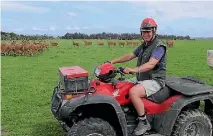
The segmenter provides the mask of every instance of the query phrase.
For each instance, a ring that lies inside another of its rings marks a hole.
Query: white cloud
[[[147,16],[150,16],[159,18],[161,20],[176,20],[185,18],[200,17],[213,19],[213,14],[212,16],[213,10],[213,3],[212,1],[208,1],[204,2],[203,1],[191,2],[187,1],[181,2],[165,1],[161,2],[157,1],[149,1],[151,2],[143,1],[139,1],[135,2],[131,2],[133,5],[138,6],[144,6],[145,8],[144,10],[144,8],[139,11],[139,13],[146,13]]]
[[[78,27],[74,27],[68,26],[64,28],[67,30],[79,30],[86,29],[97,28],[100,29],[105,27],[99,26],[95,26],[87,27],[89,26]]]
[[[70,16],[77,16],[77,14],[72,12],[71,12],[66,13]]]
[[[64,28],[67,30],[80,30],[80,27],[72,27],[68,26]]]
[[[90,29],[90,27],[82,27],[82,29]]]
[[[213,35],[211,34],[210,34],[210,30],[213,23],[210,23],[213,18],[213,1],[178,1],[180,2],[174,1],[161,1],[163,2],[155,1],[138,1],[136,2],[130,2],[134,8],[138,10],[138,12],[135,11],[135,15],[139,15],[142,16],[140,21],[145,17],[153,17],[157,22],[159,26],[158,31],[159,33],[166,34],[185,35],[196,36],[204,34],[205,35]],[[201,27],[203,28],[199,30],[200,26],[204,25],[206,24],[211,27]],[[210,21],[204,22],[204,20],[198,20],[203,18]],[[189,21],[193,19],[197,19],[197,21]],[[183,21],[184,23],[181,22]]]
[[[49,28],[45,28],[33,27],[32,30],[37,31],[55,31],[57,29],[55,27],[51,26]]]
[[[49,30],[54,31],[55,31],[56,28],[54,26],[50,26]]]
[[[1,7],[2,11],[6,11],[21,12],[32,12],[41,13],[48,12],[49,10],[48,8],[40,7],[26,5],[22,3],[18,2],[13,1],[15,2],[13,2],[9,1],[11,2],[7,1],[2,1],[2,5]]]

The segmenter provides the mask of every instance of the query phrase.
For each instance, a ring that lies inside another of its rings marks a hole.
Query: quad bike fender
[[[123,136],[127,136],[128,134],[127,129],[127,125],[125,115],[122,110],[121,107],[117,101],[113,97],[104,95],[97,94],[95,95],[83,96],[75,98],[72,99],[72,100],[64,102],[61,107],[59,112],[59,116],[61,120],[66,120],[72,112],[74,112],[78,107],[82,106],[86,106],[92,104],[92,105],[99,104],[107,104],[113,107],[113,109],[114,109],[119,122],[120,126],[121,127]],[[98,112],[98,109],[95,111]]]
[[[166,136],[170,136],[172,132],[173,127],[177,118],[179,114],[183,108],[191,103],[204,100],[209,100],[213,105],[213,94],[200,94],[202,95],[198,95],[189,97],[185,96],[179,99],[173,103],[168,111],[165,112],[161,114],[157,115],[156,114],[156,118],[155,122],[158,122],[154,124],[154,128],[161,134],[165,135]]]

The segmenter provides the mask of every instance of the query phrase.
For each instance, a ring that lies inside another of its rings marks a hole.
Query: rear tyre
[[[116,133],[116,132],[112,126],[106,121],[102,120],[104,119],[96,118],[92,118],[92,117],[90,118],[86,118],[80,121],[73,125],[71,129],[68,131],[68,135],[66,136],[117,136]]]
[[[197,109],[196,110],[192,110],[184,111],[179,115],[175,123],[174,128],[172,134],[172,136],[212,136],[212,126],[210,118],[203,112]]]

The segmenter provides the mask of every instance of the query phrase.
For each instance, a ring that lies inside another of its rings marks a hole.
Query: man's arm
[[[146,72],[154,68],[155,66],[159,61],[158,59],[154,58],[150,58],[149,62],[146,63],[135,69],[136,70],[139,72]]]
[[[121,57],[111,61],[112,64],[126,62],[135,58],[138,57],[139,54],[141,49],[141,46],[139,46],[132,52],[134,53],[125,54],[125,55]]]
[[[161,47],[157,47],[154,51],[149,61],[146,63],[137,68],[136,68],[138,72],[146,72],[154,68],[155,66],[160,60],[163,56],[165,52],[165,48],[160,46]]]
[[[124,71],[126,71],[126,73],[132,72],[135,73],[144,72],[148,71],[154,68],[155,66],[160,60],[164,54],[165,52],[165,48],[163,47],[160,47],[156,48],[151,57],[149,61],[146,63],[137,68],[133,68],[132,70],[132,68],[128,68]]]
[[[136,57],[134,53],[128,53],[130,54],[125,54],[125,55],[119,58],[112,60],[111,63],[114,64],[119,63],[126,62],[135,58]]]

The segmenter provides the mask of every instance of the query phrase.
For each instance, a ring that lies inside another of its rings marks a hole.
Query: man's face
[[[148,42],[152,40],[153,32],[154,31],[142,31],[142,36],[145,42]]]

